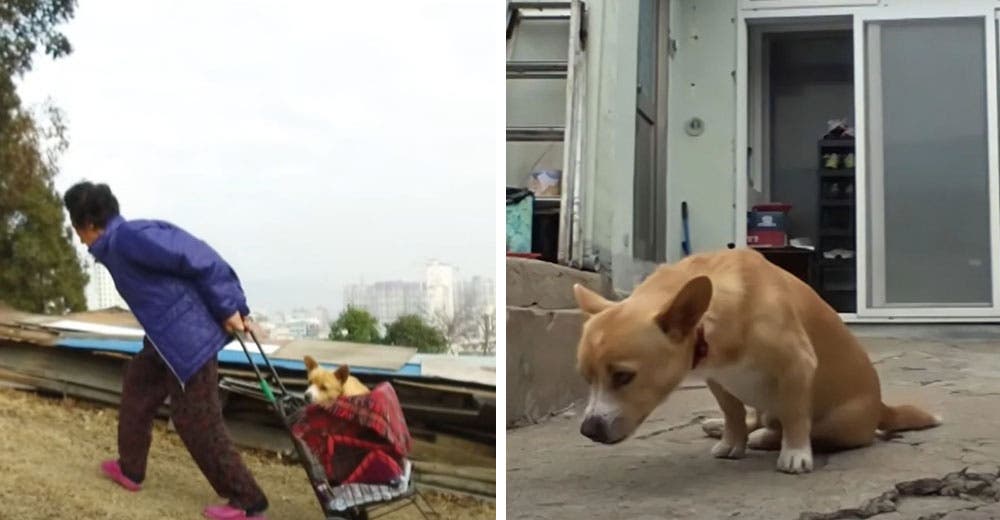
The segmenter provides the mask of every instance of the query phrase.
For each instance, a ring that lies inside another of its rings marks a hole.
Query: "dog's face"
[[[688,281],[671,299],[655,309],[638,301],[611,302],[578,284],[573,289],[579,306],[589,317],[584,326],[578,349],[578,369],[590,386],[590,395],[581,429],[582,434],[597,442],[613,444],[628,438],[654,409],[676,388],[691,369],[697,337],[696,328],[711,299],[712,285],[708,278],[701,276]]]
[[[350,376],[349,366],[341,364],[336,371],[330,371],[323,368],[310,356],[305,356],[304,361],[306,366],[309,385],[304,394],[307,403],[331,403],[344,394],[344,388]]]

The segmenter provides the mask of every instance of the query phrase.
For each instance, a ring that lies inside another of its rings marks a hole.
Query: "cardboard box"
[[[749,211],[748,219],[747,245],[754,247],[784,247],[788,246],[787,231],[787,213],[780,211]]]

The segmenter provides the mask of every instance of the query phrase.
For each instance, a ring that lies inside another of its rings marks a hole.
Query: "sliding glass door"
[[[859,127],[859,239],[859,314],[877,316],[954,317],[997,315],[997,284],[998,210],[996,105],[996,31],[992,12],[933,14],[918,18],[861,18],[856,21],[856,93],[863,122]]]

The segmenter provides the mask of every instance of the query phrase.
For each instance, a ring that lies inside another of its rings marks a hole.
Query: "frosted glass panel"
[[[869,284],[870,304],[874,307],[930,307],[987,306],[991,304],[991,268],[988,181],[988,151],[985,38],[983,18],[948,19],[882,22],[868,27],[870,157]]]

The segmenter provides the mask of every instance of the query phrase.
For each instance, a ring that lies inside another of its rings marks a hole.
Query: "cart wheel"
[[[358,508],[354,508],[347,511],[336,513],[332,513],[327,516],[325,520],[369,520],[368,512],[364,509]]]

